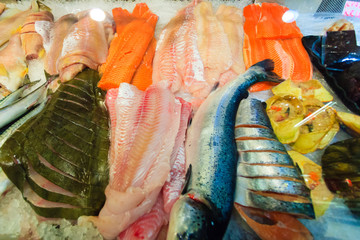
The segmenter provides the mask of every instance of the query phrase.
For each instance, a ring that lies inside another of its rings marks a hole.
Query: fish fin
[[[184,186],[181,192],[182,195],[186,193],[187,191],[187,189],[191,175],[192,167],[191,163],[188,168],[186,173],[185,178]]]
[[[212,88],[211,92],[215,91],[219,86],[220,84],[220,82],[216,82]]]
[[[277,83],[280,83],[284,81],[284,79],[283,79],[275,73],[274,72],[270,72],[267,74],[267,78],[266,81]]]
[[[266,59],[257,63],[250,67],[252,67],[257,66],[262,68],[266,71],[269,72],[274,70],[274,65],[275,67],[274,61],[270,59]]]

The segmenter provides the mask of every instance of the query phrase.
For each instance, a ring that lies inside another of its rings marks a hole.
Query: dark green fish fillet
[[[96,215],[100,210],[105,200],[104,190],[108,183],[108,166],[107,161],[109,145],[108,113],[104,104],[105,93],[96,87],[100,77],[96,71],[87,69],[68,82],[62,83],[58,90],[52,95],[41,112],[24,123],[3,145],[0,150],[0,165],[11,181],[23,192],[30,192],[42,201],[35,203],[29,199],[25,198],[38,214],[45,217],[75,219],[82,215]],[[46,207],[46,201],[61,204],[58,206],[73,206],[71,207]],[[43,178],[35,178],[37,174]]]

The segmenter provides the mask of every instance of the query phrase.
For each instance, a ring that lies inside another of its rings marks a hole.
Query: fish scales
[[[186,142],[186,157],[188,162],[191,166],[190,176],[187,184],[184,190],[184,193],[174,205],[171,213],[168,234],[168,239],[219,239],[224,233],[233,207],[236,173],[236,168],[238,156],[234,139],[234,132],[236,111],[241,100],[248,96],[247,89],[254,83],[268,80],[279,81],[278,77],[271,74],[273,63],[271,60],[266,60],[252,67],[246,72],[220,89],[218,89],[210,94],[208,98],[204,101],[196,113],[188,130]]]

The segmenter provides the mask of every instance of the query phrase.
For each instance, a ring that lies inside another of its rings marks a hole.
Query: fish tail
[[[253,67],[257,66],[263,68],[265,72],[270,72],[274,70],[275,64],[273,60],[269,59],[266,59],[257,63],[252,66]]]
[[[249,90],[251,92],[261,91],[268,90],[277,84],[285,80],[283,79],[273,71],[275,65],[273,60],[269,59],[265,59],[265,60],[259,62],[250,67],[256,69],[260,69],[260,71],[261,71],[265,72],[266,76],[267,77],[259,81],[250,87]]]

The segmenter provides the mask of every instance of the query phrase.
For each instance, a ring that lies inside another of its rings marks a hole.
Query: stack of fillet
[[[275,72],[284,79],[290,79],[297,82],[303,82],[312,79],[312,65],[309,57],[301,42],[302,35],[295,22],[288,23],[284,22],[282,18],[285,12],[290,9],[274,3],[264,3],[261,5],[253,4],[245,7],[243,12],[245,17],[244,30],[244,42],[243,47],[244,61],[247,68],[260,61],[266,59],[272,59],[275,63]],[[250,91],[260,91],[270,89],[274,84],[266,82],[264,83],[259,83],[251,87]]]
[[[49,23],[45,21],[39,21],[35,22],[35,27],[43,38],[46,55],[44,59],[44,67],[47,73],[51,75],[59,74],[62,81],[67,81],[72,79],[80,72],[87,67],[96,70],[100,64],[105,63],[108,52],[109,41],[112,37],[113,33],[111,17],[107,16],[104,21],[100,22],[93,20],[90,16],[88,11],[83,11],[76,14],[68,14],[61,17],[54,23]]]
[[[154,37],[154,33],[158,17],[157,15],[153,14],[145,3],[139,3],[135,7],[131,15],[127,10],[120,8],[113,9],[113,15],[116,26],[116,30],[117,34],[112,41],[110,46],[109,53],[105,63],[100,68],[100,72],[102,76],[101,80],[98,85],[101,89],[106,90],[119,87],[120,83],[131,83],[141,90],[145,90],[152,82],[152,62],[155,52],[156,44],[156,40]]]
[[[104,237],[112,239],[119,235],[121,239],[155,239],[162,226],[167,223],[172,206],[179,196],[185,180],[185,133],[191,111],[190,104],[174,96],[166,85],[158,84],[151,85],[145,92],[128,83],[122,83],[119,88],[114,88],[107,91],[106,104],[109,110],[111,130],[110,137],[109,167],[110,181],[105,191],[106,201],[98,217],[82,217],[82,220],[89,219],[95,224]]]

